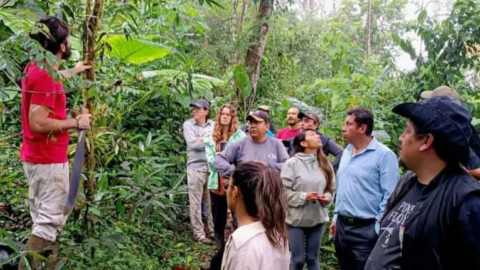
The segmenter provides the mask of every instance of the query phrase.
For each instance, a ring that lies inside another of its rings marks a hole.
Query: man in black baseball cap
[[[388,202],[381,224],[381,228],[378,241],[367,262],[365,270],[380,269],[410,269],[414,270],[445,269],[480,269],[480,188],[480,184],[462,168],[461,164],[465,165],[469,158],[469,143],[472,131],[470,127],[471,113],[458,102],[448,97],[440,96],[416,103],[405,103],[394,107],[393,112],[409,119],[405,130],[399,139],[401,146],[399,154],[402,162],[413,174],[403,183],[393,199]]]
[[[307,129],[311,129],[316,131],[319,136],[320,136],[322,144],[322,150],[326,156],[333,155],[335,159],[332,164],[335,171],[337,170],[340,162],[343,151],[343,148],[334,141],[329,137],[323,134],[318,131],[321,121],[319,115],[312,110],[307,111],[298,113],[298,117],[301,123],[300,129],[303,131]],[[290,155],[294,155],[293,143],[294,137],[290,141],[288,151]]]

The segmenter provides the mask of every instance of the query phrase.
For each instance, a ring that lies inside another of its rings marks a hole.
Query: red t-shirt
[[[25,75],[21,83],[22,87],[21,106],[21,114],[23,134],[23,144],[20,153],[20,158],[24,161],[32,163],[43,164],[63,163],[67,162],[67,155],[69,140],[69,133],[67,129],[61,132],[46,134],[32,132],[29,127],[30,111],[30,105],[34,104],[44,106],[50,109],[49,118],[58,119],[67,119],[66,108],[66,96],[61,82],[55,82],[52,76],[49,75],[46,69],[40,69],[36,63],[31,63],[24,70]]]
[[[282,129],[281,129],[277,132],[276,137],[277,139],[284,140],[289,140],[294,137],[299,133],[300,133],[300,128],[299,128],[295,130],[291,130],[287,127]]]

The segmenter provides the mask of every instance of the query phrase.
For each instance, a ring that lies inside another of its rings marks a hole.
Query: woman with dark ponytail
[[[302,270],[305,263],[304,255],[306,255],[307,270],[319,270],[319,251],[322,238],[325,227],[325,223],[329,221],[328,207],[331,202],[333,197],[335,177],[333,168],[328,160],[322,150],[322,145],[320,137],[315,131],[307,129],[296,135],[293,143],[296,154],[283,165],[281,175],[283,182],[285,193],[289,207],[286,220],[289,243],[292,254],[291,265],[291,270]]]
[[[284,198],[282,182],[277,171],[269,168],[264,163],[252,161],[238,164],[231,178],[227,193],[227,201],[229,209],[236,215],[238,222],[238,227],[228,240],[225,248],[221,270],[289,270],[290,256],[285,223],[286,215],[286,203]]]

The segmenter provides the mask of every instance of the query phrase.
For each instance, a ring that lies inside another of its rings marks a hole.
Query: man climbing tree
[[[21,112],[23,136],[23,145],[21,149],[20,156],[24,166],[24,171],[29,184],[29,191],[30,213],[33,223],[32,231],[27,244],[28,250],[40,253],[47,247],[55,242],[58,235],[65,225],[66,219],[63,207],[65,203],[69,185],[69,170],[67,152],[69,141],[69,129],[90,129],[91,115],[86,111],[74,118],[67,118],[66,107],[66,97],[62,82],[57,80],[43,68],[33,61],[25,67],[25,75],[22,82]],[[38,41],[45,49],[53,54],[60,60],[68,59],[71,54],[68,26],[60,19],[53,17],[48,17],[38,21],[37,26],[46,30],[30,35],[30,37]],[[54,72],[58,72],[61,78],[69,78],[90,68],[82,62],[78,62],[73,69],[58,71],[60,65],[56,64],[50,67]],[[33,269],[41,269],[41,263],[36,259],[30,262]],[[25,264],[21,263],[19,269],[25,269]]]

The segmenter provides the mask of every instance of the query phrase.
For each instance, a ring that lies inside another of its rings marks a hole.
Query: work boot
[[[214,244],[209,238],[205,237],[202,238],[198,240],[201,244],[202,243],[208,245],[212,245]]]
[[[203,222],[203,228],[206,235],[208,235],[209,231],[209,229],[208,222]]]
[[[45,251],[45,249],[53,244],[54,242],[46,240],[35,235],[31,234],[27,243],[27,250],[30,252],[35,252],[43,256],[48,257],[48,256]],[[46,269],[48,268],[44,268],[42,259],[35,258],[32,256],[27,256],[30,265],[32,270],[37,270]],[[18,270],[25,270],[26,268],[23,262],[21,259]]]
[[[205,235],[207,235],[208,238],[214,239],[215,235],[214,237],[214,232],[210,231],[208,224],[208,222],[203,222]]]

